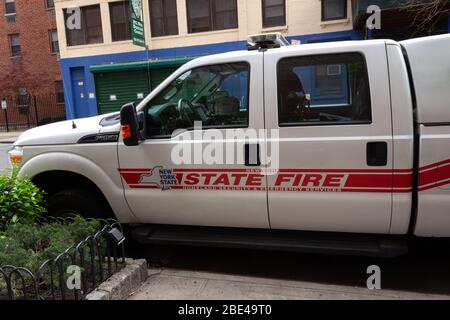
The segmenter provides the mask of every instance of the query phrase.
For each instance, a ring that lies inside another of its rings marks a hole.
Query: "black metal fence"
[[[6,265],[0,267],[0,300],[81,300],[101,283],[107,279],[125,265],[124,242],[118,243],[110,233],[116,228],[123,233],[122,226],[116,221],[112,219],[96,219],[102,223],[101,229],[96,233],[88,237],[79,243],[70,247],[53,259],[43,262],[36,272],[19,266]],[[72,289],[68,284],[70,274],[66,272],[72,267],[79,268],[79,286],[75,284]],[[72,218],[46,218],[45,222],[55,222],[70,223]]]
[[[21,95],[2,97],[0,96],[1,105],[0,114],[0,131],[18,131],[66,119],[65,106],[60,97],[54,94],[43,94],[39,95]]]

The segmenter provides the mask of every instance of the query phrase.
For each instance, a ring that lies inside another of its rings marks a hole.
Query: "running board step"
[[[403,255],[409,251],[405,239],[398,237],[390,237],[383,235],[371,235],[340,233],[313,232],[253,229],[218,228],[152,225],[150,226],[141,226],[134,229],[132,235],[137,242],[144,244],[200,246],[234,248],[243,248],[264,250],[289,251],[311,253],[318,253],[382,257],[393,257]]]

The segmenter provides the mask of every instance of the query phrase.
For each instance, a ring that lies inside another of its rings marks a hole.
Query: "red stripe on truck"
[[[276,175],[268,175],[269,179],[273,180],[273,186],[265,187],[266,176],[261,174],[266,169],[256,168],[178,168],[166,170],[173,173],[170,189],[229,190],[251,190],[332,192],[411,192],[413,183],[412,178],[413,169],[325,169],[321,168],[317,169],[279,169]],[[450,184],[450,159],[448,159],[419,167],[418,190],[422,191]],[[162,186],[146,184],[141,181],[143,176],[151,176],[152,168],[119,168],[118,170],[126,183],[132,188],[147,188],[154,189]]]
[[[166,169],[160,166],[153,175],[151,169],[120,168],[119,172],[130,188],[152,189],[161,188],[167,189],[212,190],[252,190],[261,191],[265,190],[278,191],[325,192],[410,192],[412,187],[412,175],[409,169],[404,169],[388,172],[387,170],[329,169],[280,169],[276,175],[261,175],[261,169],[248,169],[204,168],[188,169],[184,168]],[[271,180],[273,185],[266,187],[266,177]]]

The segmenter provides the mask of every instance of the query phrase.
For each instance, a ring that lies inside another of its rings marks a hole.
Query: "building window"
[[[178,35],[177,9],[176,0],[150,0],[151,32],[153,37],[165,36],[172,35]]]
[[[286,25],[286,15],[285,0],[262,0],[263,27],[265,28],[278,26],[282,26]]]
[[[121,2],[114,2],[109,4],[111,24],[112,37],[112,41],[122,41],[131,39],[131,26],[130,5],[129,1],[123,1]]]
[[[5,13],[8,14],[16,14],[15,0],[5,0]]]
[[[204,32],[218,30],[229,29],[238,27],[237,4],[237,0],[187,0],[188,18],[188,27],[189,33]]]
[[[27,107],[29,104],[29,96],[27,90],[27,89],[22,87],[18,89],[17,102],[19,107]]]
[[[21,50],[19,34],[12,34],[14,35],[9,35],[9,40],[10,44],[11,54],[12,57],[16,57],[21,55]]]
[[[45,0],[46,2],[46,8],[49,9],[54,9],[55,5],[54,4],[54,0]]]
[[[55,30],[49,30],[50,45],[51,51],[52,54],[56,54],[59,53],[59,46],[57,30],[53,29]]]
[[[55,83],[56,101],[58,103],[63,103],[65,102],[64,97],[64,92],[63,81],[56,81]]]
[[[347,16],[347,0],[321,0],[322,2],[322,21],[341,19],[345,19]]]
[[[5,15],[7,22],[15,22],[16,14],[15,0],[5,0]]]
[[[371,101],[367,69],[364,57],[358,53],[346,53],[344,54],[334,54],[311,56],[305,56],[285,58],[278,63],[278,102],[279,126],[328,125],[343,124],[371,124]]]
[[[67,13],[68,9],[64,9],[64,13],[66,24],[66,31],[67,45],[72,46],[88,44],[103,43],[102,25],[100,9],[100,5],[93,5],[80,8],[81,16],[81,24],[80,28],[76,28],[76,26],[69,26],[68,21],[72,21],[71,16],[76,13],[69,11]]]

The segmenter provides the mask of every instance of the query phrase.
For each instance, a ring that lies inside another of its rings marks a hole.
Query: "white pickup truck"
[[[278,36],[254,37],[247,50],[207,56],[190,61],[176,71],[136,106],[130,104],[123,107],[121,113],[61,122],[29,130],[21,135],[10,152],[12,159],[20,164],[20,175],[28,177],[47,192],[50,214],[78,213],[87,216],[114,216],[122,223],[136,226],[134,237],[145,243],[193,244],[389,256],[401,255],[407,251],[407,240],[413,237],[450,237],[450,34],[397,42],[389,40],[356,41],[299,45],[286,45]],[[245,159],[231,163],[208,163],[200,161],[177,163],[173,158],[173,150],[181,145],[200,152],[211,139],[199,139],[198,130],[193,130],[195,121],[202,121],[200,137],[213,129],[224,137],[215,141],[230,148],[239,141],[245,141]],[[277,145],[278,170],[267,171],[270,145]],[[247,141],[245,129],[277,131],[276,138],[267,134]],[[229,133],[237,139],[227,139]]]

